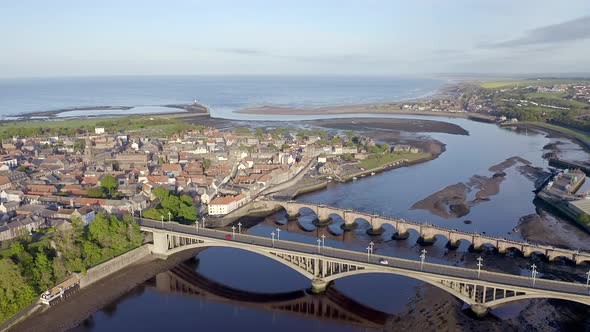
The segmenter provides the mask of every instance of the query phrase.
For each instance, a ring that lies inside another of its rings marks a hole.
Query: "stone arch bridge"
[[[575,283],[554,281],[537,278],[535,285],[530,278],[506,274],[484,271],[478,276],[475,270],[438,264],[434,264],[385,256],[371,255],[359,252],[286,241],[208,229],[143,219],[137,219],[142,231],[151,233],[153,237],[152,253],[156,255],[167,256],[178,252],[195,248],[214,247],[229,247],[256,253],[285,265],[309,279],[314,292],[323,292],[332,281],[349,276],[372,273],[385,273],[404,276],[420,280],[445,290],[470,305],[473,311],[481,315],[485,314],[489,309],[518,300],[536,298],[553,298],[573,301],[590,305],[590,299],[587,286]],[[388,259],[388,265],[381,264],[382,259]]]
[[[317,215],[316,225],[328,225],[332,220],[331,216],[336,215],[344,220],[343,229],[348,230],[354,229],[357,225],[357,220],[361,219],[367,221],[371,226],[367,233],[374,235],[380,234],[384,231],[383,225],[390,225],[396,230],[394,239],[408,239],[410,229],[420,234],[420,240],[425,243],[433,243],[436,236],[444,236],[449,240],[447,247],[453,249],[458,248],[460,241],[465,241],[471,244],[475,250],[479,250],[485,245],[490,245],[496,248],[500,253],[504,253],[511,249],[520,251],[525,257],[529,257],[533,254],[540,254],[545,256],[551,261],[561,257],[579,264],[585,262],[590,262],[590,253],[569,249],[497,237],[471,232],[458,230],[436,225],[411,221],[404,219],[388,217],[324,205],[294,201],[264,200],[260,202],[273,209],[283,208],[290,218],[296,218],[302,209],[310,209]]]

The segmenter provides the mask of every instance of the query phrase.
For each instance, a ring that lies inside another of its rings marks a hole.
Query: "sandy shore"
[[[467,112],[445,112],[406,110],[400,108],[400,103],[393,103],[389,104],[364,104],[352,105],[332,106],[313,108],[293,108],[269,105],[260,107],[243,109],[236,111],[236,113],[246,114],[273,115],[307,115],[330,114],[400,114],[415,115],[438,116],[448,117],[471,118],[478,119],[491,122],[495,121],[495,117],[482,114]]]

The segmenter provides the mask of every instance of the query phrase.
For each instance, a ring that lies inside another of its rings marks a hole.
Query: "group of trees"
[[[153,189],[152,193],[161,201],[156,206],[147,210],[143,214],[143,216],[150,219],[160,220],[163,215],[165,220],[168,220],[169,214],[170,212],[171,219],[186,224],[193,224],[197,219],[198,215],[192,199],[190,196],[184,194],[182,195],[178,195],[160,187]]]
[[[102,198],[106,197],[111,198],[114,196],[117,196],[117,192],[118,184],[117,180],[111,175],[107,175],[100,180],[100,186],[87,189],[87,196],[91,198]]]
[[[84,272],[89,268],[139,246],[143,243],[143,236],[138,225],[130,218],[119,219],[116,215],[101,214],[97,215],[93,223],[86,227],[79,219],[73,219],[71,229],[59,231],[51,235],[50,241],[43,241],[32,243],[26,238],[22,238],[12,243],[10,249],[10,257],[0,260],[0,323],[10,317],[36,299],[38,295],[51,287],[66,276],[68,272]]]

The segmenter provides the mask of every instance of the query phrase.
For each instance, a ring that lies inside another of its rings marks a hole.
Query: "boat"
[[[375,172],[371,172],[370,176],[371,174],[371,176],[375,175]]]
[[[357,177],[352,177],[353,182],[355,180],[357,180]]]

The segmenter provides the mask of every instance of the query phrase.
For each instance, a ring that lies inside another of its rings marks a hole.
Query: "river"
[[[470,132],[468,136],[437,133],[423,134],[446,144],[446,151],[435,160],[370,176],[348,183],[330,185],[327,189],[301,196],[299,200],[433,223],[463,230],[483,232],[497,236],[521,239],[521,233],[514,230],[522,216],[539,213],[550,223],[567,224],[573,242],[584,242],[586,235],[562,219],[551,214],[534,200],[534,182],[516,165],[504,169],[506,175],[500,185],[500,192],[473,206],[466,216],[446,218],[434,214],[427,210],[412,209],[413,204],[450,185],[469,182],[473,175],[491,177],[494,173],[489,168],[517,155],[535,166],[547,170],[548,164],[542,157],[545,145],[561,141],[559,156],[574,160],[588,160],[588,154],[575,144],[565,138],[551,138],[540,132],[501,128],[495,125],[455,118],[423,117],[428,119],[455,123]],[[226,298],[205,287],[182,291],[170,286],[170,280],[177,277],[177,273],[169,271],[139,286],[115,302],[96,313],[74,330],[81,331],[123,331],[132,326],[134,330],[177,330],[181,329],[267,331],[353,331],[380,330],[383,315],[403,315],[422,283],[412,279],[387,275],[362,275],[339,280],[333,285],[339,296],[322,295],[322,299],[337,315],[302,314],[304,302],[313,303],[308,296],[299,302],[297,308],[280,306],[280,302],[261,304],[230,296]],[[192,271],[197,279],[204,278],[217,282],[230,289],[251,293],[277,294],[310,288],[309,281],[288,268],[269,259],[235,249],[211,248],[199,253],[196,262],[189,262],[182,268]],[[401,241],[392,240],[392,228],[376,238],[365,234],[370,225],[362,222],[355,231],[344,233],[339,226],[343,221],[336,219],[332,225],[319,229],[312,225],[313,213],[304,210],[298,221],[287,221],[283,211],[260,220],[243,220],[252,226],[247,233],[266,236],[279,227],[281,238],[314,243],[319,236],[326,235],[326,246],[343,247],[363,251],[371,240],[375,242],[376,251],[380,254],[417,259],[423,247],[415,243],[418,235],[412,232],[409,239]],[[445,248],[446,239],[441,238],[427,249],[427,261],[475,267],[477,257],[484,257],[484,268],[525,275],[530,273],[530,263],[538,264],[543,277],[581,280],[586,270],[562,262],[548,263],[537,257],[526,259],[513,254],[508,257],[487,250],[482,253],[470,253],[465,242],[454,252]],[[518,303],[492,311],[493,319],[505,320],[519,315],[526,304]],[[361,303],[377,312],[373,322],[347,307],[345,303]],[[472,186],[467,195],[472,200],[479,188]],[[221,293],[233,294],[233,290]]]

